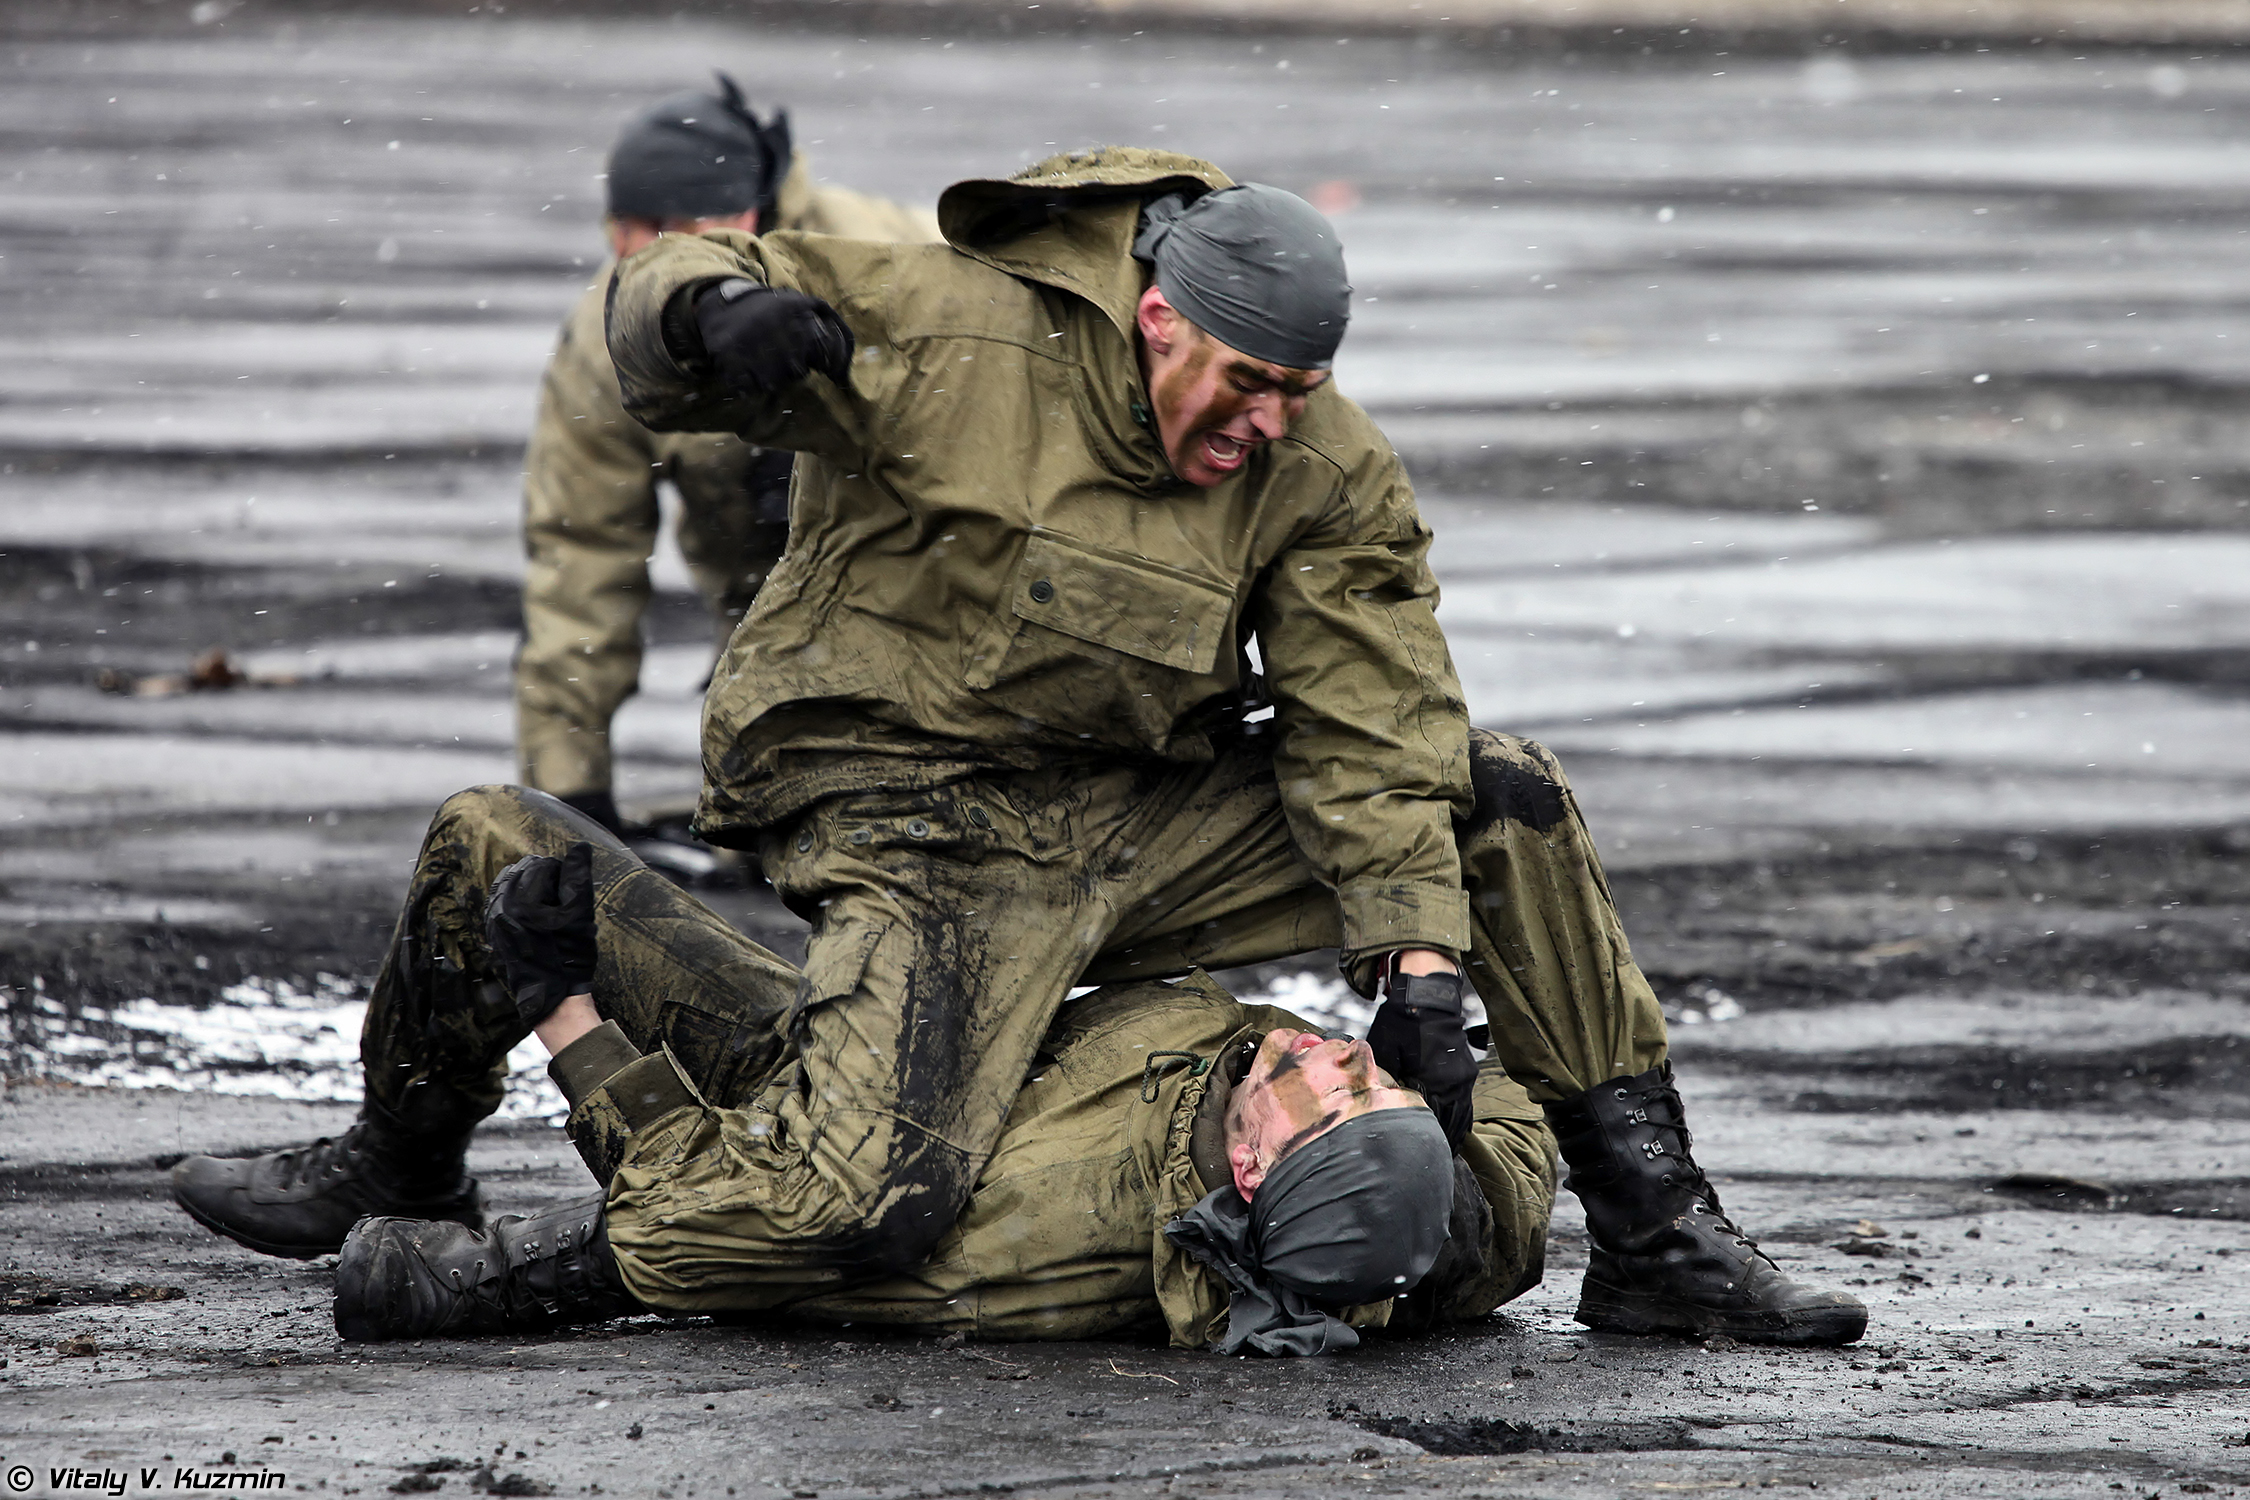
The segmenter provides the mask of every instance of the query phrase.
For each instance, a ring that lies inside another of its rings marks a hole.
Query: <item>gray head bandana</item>
[[[1354,1349],[1359,1337],[1333,1311],[1405,1293],[1427,1273],[1447,1238],[1454,1179],[1451,1150],[1435,1117],[1425,1108],[1391,1108],[1352,1118],[1297,1149],[1269,1173],[1247,1205],[1232,1186],[1221,1186],[1163,1229],[1168,1239],[1220,1276],[1230,1288],[1229,1321],[1217,1352],[1313,1355]]]
[[[1351,292],[1339,243],[1329,222],[1301,198],[1277,188],[1252,182],[1207,193],[1190,201],[1183,193],[1156,198],[1144,207],[1132,254],[1154,265],[1156,282],[1166,299],[1196,326],[1245,354],[1293,369],[1328,369],[1348,325]]]
[[[621,133],[609,158],[607,211],[612,215],[660,221],[730,216],[770,206],[792,159],[787,115],[777,111],[770,123],[760,123],[732,77],[717,72],[719,92],[674,95],[634,116]]]

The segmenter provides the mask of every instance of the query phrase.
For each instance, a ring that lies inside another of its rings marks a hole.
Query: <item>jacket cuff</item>
[[[564,1128],[583,1159],[606,1192],[634,1135],[681,1108],[702,1108],[704,1101],[668,1051],[638,1057],[607,1077],[573,1108]]]
[[[1347,884],[1336,891],[1343,936],[1344,961],[1347,972],[1368,967],[1363,961],[1376,954],[1412,947],[1430,948],[1458,956],[1470,948],[1468,899],[1459,885],[1449,882],[1393,883],[1369,881]]]
[[[659,317],[659,330],[665,351],[684,373],[699,378],[706,374],[709,357],[699,326],[696,303],[703,290],[730,278],[706,277],[680,284],[664,302]]]
[[[606,1021],[565,1047],[551,1059],[547,1071],[573,1110],[602,1084],[643,1056],[613,1021]]]
[[[701,404],[696,371],[681,364],[667,338],[682,333],[674,300],[686,295],[682,306],[692,316],[693,289],[709,281],[756,275],[735,251],[751,242],[740,234],[666,235],[653,246],[620,262],[613,272],[605,307],[605,338],[627,410],[646,424],[651,416],[663,419],[662,431],[674,427]]]

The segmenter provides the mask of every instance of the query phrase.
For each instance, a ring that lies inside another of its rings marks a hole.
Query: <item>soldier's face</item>
[[[1143,296],[1139,313],[1144,372],[1158,435],[1174,473],[1188,484],[1206,488],[1220,485],[1238,474],[1260,446],[1283,436],[1301,415],[1311,393],[1328,380],[1328,372],[1291,369],[1245,355],[1195,327],[1167,303],[1153,286]]]
[[[1365,1041],[1282,1028],[1268,1033],[1232,1098],[1228,1113],[1229,1156],[1238,1190],[1247,1199],[1271,1169],[1299,1147],[1346,1120],[1381,1109],[1424,1106],[1420,1094],[1400,1088],[1376,1064]]]

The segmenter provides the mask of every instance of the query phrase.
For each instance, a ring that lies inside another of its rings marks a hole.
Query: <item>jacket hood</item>
[[[1036,163],[1005,180],[973,179],[952,185],[940,197],[937,216],[946,241],[956,249],[1008,274],[1081,295],[1103,310],[1130,337],[1144,274],[1130,253],[1143,202],[1163,194],[1182,191],[1192,196],[1234,185],[1232,179],[1208,162],[1178,153],[1137,147],[1107,147],[1060,154]]]

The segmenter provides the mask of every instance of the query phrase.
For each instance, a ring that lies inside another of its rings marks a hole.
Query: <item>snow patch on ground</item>
[[[11,1068],[81,1085],[129,1088],[160,1088],[324,1102],[357,1102],[362,1095],[358,1048],[366,1002],[361,984],[322,972],[309,993],[284,979],[252,978],[223,990],[224,1003],[200,1008],[143,998],[114,1007],[69,1007],[34,991],[0,989],[0,1007],[10,1022],[7,1052]],[[567,1109],[547,1074],[545,1049],[529,1037],[509,1055],[507,1092],[499,1113],[502,1118],[560,1121]]]
[[[202,1007],[139,999],[114,1007],[68,1006],[36,990],[0,988],[0,1062],[6,1069],[86,1086],[169,1089],[319,1102],[356,1103],[362,1095],[358,1045],[367,1002],[360,982],[322,972],[308,993],[285,979],[252,978],[224,989],[223,1003]],[[1334,975],[1298,971],[1277,976],[1262,989],[1241,996],[1245,1003],[1275,1006],[1319,1026],[1365,1035],[1376,1008]],[[560,1123],[568,1109],[546,1072],[547,1053],[529,1037],[508,1055],[509,1078],[500,1118]],[[1674,1026],[1726,1021],[1743,1014],[1738,1002],[1711,986],[1665,1006]],[[1469,1025],[1484,1019],[1474,995],[1468,999]]]
[[[1243,1003],[1269,1005],[1291,1012],[1324,1027],[1342,1029],[1364,1037],[1375,1013],[1376,1004],[1355,994],[1340,976],[1301,971],[1278,976],[1260,991],[1242,994]],[[1674,1026],[1694,1026],[1732,1021],[1746,1014],[1739,1000],[1707,981],[1696,981],[1662,1003],[1667,1020]],[[1473,1026],[1487,1019],[1480,1000],[1473,991],[1465,997],[1466,1023]]]

